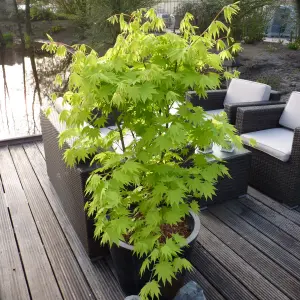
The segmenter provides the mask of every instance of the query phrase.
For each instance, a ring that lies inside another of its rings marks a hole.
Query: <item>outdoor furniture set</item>
[[[217,185],[217,194],[212,201],[204,201],[200,199],[201,208],[214,203],[237,198],[245,195],[249,184],[271,197],[292,206],[300,204],[300,120],[299,116],[300,106],[300,93],[293,92],[287,105],[280,101],[280,92],[271,91],[271,87],[264,84],[242,80],[234,79],[227,90],[209,91],[207,99],[200,98],[194,92],[189,92],[187,97],[195,106],[200,105],[211,114],[215,114],[225,111],[231,124],[235,125],[245,144],[245,149],[235,149],[231,152],[225,152],[214,146],[212,154],[226,162],[231,178],[224,178]],[[88,254],[92,258],[107,255],[107,249],[100,246],[99,241],[95,242],[93,220],[89,219],[84,210],[84,205],[89,200],[84,191],[86,182],[90,174],[96,167],[88,163],[78,164],[76,168],[68,168],[63,160],[63,153],[71,145],[72,141],[60,148],[58,142],[58,135],[65,129],[65,125],[59,122],[59,111],[63,108],[57,106],[57,110],[53,110],[48,118],[41,112],[41,122],[48,175],[59,197],[63,207]],[[250,141],[253,137],[257,142],[255,147],[251,146]],[[102,134],[114,127],[109,126],[103,130]]]

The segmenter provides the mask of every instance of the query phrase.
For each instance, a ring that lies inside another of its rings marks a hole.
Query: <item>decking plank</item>
[[[48,259],[38,231],[27,202],[27,200],[23,190],[11,157],[7,147],[0,149],[0,170],[3,183],[5,190],[6,199],[11,213],[11,216],[16,236],[22,257],[22,259],[32,299],[44,300],[62,299],[62,297]]]
[[[219,292],[225,299],[230,300],[244,299],[251,300],[257,299],[242,283],[233,276],[218,262],[202,247],[198,243],[198,247],[195,248],[192,255],[191,260],[192,263]]]
[[[36,144],[43,157],[45,158],[45,155],[44,146],[43,142],[36,142]]]
[[[284,249],[299,259],[300,259],[300,242],[296,238],[300,231],[300,227],[288,219],[281,215],[273,211],[268,214],[268,208],[261,207],[261,215],[258,214],[251,209],[253,202],[249,199],[241,199],[240,202],[236,201],[231,201],[225,204],[227,208],[239,216],[248,223],[267,236],[276,243]],[[288,234],[272,223],[271,222],[277,223],[280,227],[284,227],[291,235]],[[292,237],[292,233],[296,237],[294,238]],[[291,229],[289,231],[286,229]],[[266,218],[265,220],[264,215]]]
[[[275,211],[289,219],[295,223],[299,225],[300,225],[300,215],[298,211],[289,209],[278,202],[265,195],[251,187],[249,187],[248,190],[248,194],[252,197],[256,199],[265,205],[269,207]]]
[[[120,288],[120,287],[116,280],[113,276],[109,267],[105,264],[100,264],[92,263],[88,257],[84,248],[76,234],[61,205],[58,196],[55,191],[49,180],[46,169],[46,162],[35,144],[24,144],[23,146],[28,157],[44,191],[55,214],[72,249],[78,262],[90,285],[97,299],[110,300],[122,299],[124,295]],[[112,279],[108,282],[107,278]]]
[[[263,300],[275,299],[280,300],[286,300],[290,299],[279,290],[270,283],[269,281],[253,268],[225,244],[208,230],[208,229],[202,226],[198,240],[198,241],[206,251],[210,253],[222,266],[226,268],[229,273],[231,274],[252,292],[258,299]]]
[[[271,208],[265,205],[261,202],[254,198],[249,195],[245,198],[239,201],[248,207],[257,214],[261,216],[270,222],[278,227],[283,231],[299,241],[300,241],[300,226],[286,217],[275,211]]]
[[[24,151],[23,147],[13,146],[9,148],[19,176],[30,207],[43,241],[47,253],[63,295],[64,299],[96,299],[88,284],[85,277],[80,268],[67,241],[39,182]]]
[[[4,195],[2,190],[2,186],[0,186],[0,300],[8,300],[12,299],[19,300],[29,300],[30,298],[26,282],[25,275],[23,271],[21,260],[18,251],[17,244],[15,239],[14,234],[9,215],[8,209],[6,205]]]
[[[201,213],[201,225],[209,230],[236,253],[246,261],[250,265],[254,268],[274,285],[293,300],[298,300],[299,298],[300,282],[283,269],[246,240],[216,217],[209,212],[207,211]]]
[[[195,268],[194,268],[192,272],[188,273],[185,278],[185,283],[188,283],[189,281],[193,281],[199,284],[199,286],[203,289],[205,296],[207,300],[225,300],[225,299],[216,289],[199,271]]]
[[[299,280],[300,278],[300,261],[285,250],[279,246],[267,237],[252,226],[246,222],[238,216],[223,206],[218,205],[208,208],[210,212],[221,220],[232,229],[238,233],[249,242],[256,247],[262,252],[273,260],[283,268]]]

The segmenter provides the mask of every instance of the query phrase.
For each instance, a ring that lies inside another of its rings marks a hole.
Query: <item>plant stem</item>
[[[116,121],[116,125],[117,125],[119,133],[120,133],[120,137],[122,146],[123,153],[124,153],[126,148],[125,146],[124,137],[120,122],[118,120],[116,112],[113,109],[113,114]]]

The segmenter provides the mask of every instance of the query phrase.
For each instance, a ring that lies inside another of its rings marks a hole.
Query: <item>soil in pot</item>
[[[114,245],[111,249],[111,255],[120,284],[123,290],[126,295],[138,295],[141,289],[149,280],[151,275],[150,272],[146,272],[141,279],[139,273],[143,260],[133,254],[133,247],[127,243],[120,242],[120,247]],[[200,228],[200,221],[198,216],[191,212],[191,216],[186,221],[174,226],[164,225],[163,230],[166,236],[170,236],[175,232],[187,237],[188,246],[183,249],[182,256],[183,257],[189,260],[193,250],[193,247],[197,238]],[[161,289],[162,295],[161,300],[170,300],[174,298],[178,291],[183,285],[185,273],[184,272],[177,275],[177,279],[172,281],[172,285],[168,284]]]

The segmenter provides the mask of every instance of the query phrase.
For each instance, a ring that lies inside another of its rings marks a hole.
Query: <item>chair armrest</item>
[[[239,107],[237,111],[236,123],[236,127],[239,134],[274,128],[278,127],[279,120],[283,111],[285,107],[285,104],[280,104],[276,105],[261,106],[251,107]]]
[[[205,111],[219,109],[223,109],[224,107],[224,102],[227,91],[228,90],[211,90],[207,92],[207,98],[203,98],[198,96],[195,91],[191,91],[187,93],[187,100],[188,100],[195,106],[201,106]]]
[[[247,102],[234,103],[226,104],[224,105],[225,111],[226,112],[228,117],[229,123],[235,125],[236,123],[236,119],[237,109],[240,107],[254,107],[261,106],[274,105],[278,105],[278,101],[272,101],[268,100],[268,101]]]
[[[280,101],[282,94],[283,93],[278,91],[272,90],[271,89],[270,100],[271,101]]]
[[[300,171],[299,169],[300,163],[300,127],[297,127],[294,131],[294,136],[292,149],[291,158],[291,162],[295,165],[297,166],[298,171]]]

